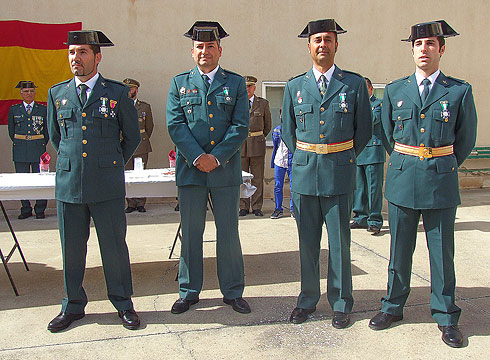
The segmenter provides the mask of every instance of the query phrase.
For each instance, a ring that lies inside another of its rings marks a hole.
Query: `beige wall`
[[[242,74],[254,74],[260,82],[285,80],[308,69],[312,64],[306,49],[306,40],[296,38],[309,20],[333,17],[349,32],[339,36],[339,47],[336,62],[339,67],[358,72],[370,77],[374,83],[385,83],[413,72],[414,68],[409,45],[399,40],[408,36],[410,27],[414,23],[445,18],[462,36],[448,39],[446,53],[443,57],[441,68],[446,74],[465,79],[472,84],[479,116],[478,145],[490,145],[490,108],[484,102],[490,97],[488,60],[490,56],[489,35],[486,17],[490,12],[490,2],[486,0],[475,0],[470,3],[453,0],[441,1],[419,0],[366,1],[350,0],[312,1],[271,0],[227,1],[213,0],[201,1],[113,0],[58,1],[52,0],[0,0],[3,20],[19,20],[52,23],[83,21],[83,29],[100,29],[116,44],[114,48],[102,49],[103,59],[99,69],[105,77],[121,80],[126,77],[133,77],[141,81],[140,98],[152,105],[156,128],[152,137],[153,152],[150,156],[150,167],[168,167],[168,152],[172,147],[165,125],[165,103],[171,77],[194,66],[190,53],[191,41],[182,36],[196,20],[218,20],[231,36],[222,41],[223,51],[222,66]],[[0,172],[12,172],[11,143],[7,133],[7,125],[0,129],[0,152],[5,155],[0,161]]]

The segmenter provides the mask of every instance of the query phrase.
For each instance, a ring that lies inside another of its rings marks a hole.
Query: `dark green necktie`
[[[84,84],[80,84],[79,86],[80,92],[80,99],[82,106],[83,107],[87,101],[87,92],[88,86]]]
[[[210,80],[209,77],[205,74],[203,74],[202,77],[207,90],[209,90],[209,84],[210,86],[209,81]]]
[[[325,76],[323,75],[321,75],[320,78],[320,84],[319,89],[322,96],[322,98],[325,94],[327,89],[327,81]]]
[[[428,96],[429,92],[429,87],[431,83],[431,81],[427,78],[423,80],[422,83],[424,86],[423,92],[422,92],[421,96],[422,102],[425,102]]]

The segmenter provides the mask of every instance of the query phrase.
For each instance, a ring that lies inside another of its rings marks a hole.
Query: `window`
[[[276,127],[280,124],[280,118],[279,111],[282,107],[285,86],[286,82],[284,81],[263,81],[262,84],[262,94],[269,102],[272,120],[272,130]],[[271,131],[266,138],[266,143],[268,146],[272,146],[272,131]]]

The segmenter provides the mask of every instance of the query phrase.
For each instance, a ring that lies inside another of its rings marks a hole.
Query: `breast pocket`
[[[311,126],[312,126],[313,117],[313,113],[312,104],[302,104],[294,107],[294,111],[296,122],[296,124],[297,128],[303,131],[307,129],[307,123],[311,123],[310,127]]]
[[[440,110],[433,110],[432,117],[433,115],[431,134],[432,139],[436,141],[441,141],[450,143],[454,143],[455,137],[454,130],[456,117],[450,112],[445,114]]]
[[[22,116],[20,116],[14,118],[14,122],[15,132],[18,133],[22,134],[26,127],[26,122]]]
[[[347,132],[351,132],[353,135],[354,123],[354,118],[353,105],[348,103],[343,105],[339,103],[332,103],[333,113],[333,120],[332,127],[337,131],[343,132],[343,133]]]
[[[115,138],[119,139],[120,135],[120,130],[119,123],[117,118],[109,115],[110,114],[102,114],[97,110],[94,109],[92,112],[92,116],[94,123],[95,128],[100,128],[100,133],[101,137],[110,138]]]
[[[61,134],[62,139],[65,138],[73,138],[76,124],[76,119],[73,115],[72,109],[57,110],[57,119]]]
[[[230,118],[234,108],[236,102],[236,98],[234,96],[226,95],[216,95],[216,101],[218,109],[219,109],[224,112],[228,115],[228,118]]]
[[[201,97],[192,96],[194,97],[188,96],[190,97],[181,97],[180,102],[181,106],[184,111],[186,118],[188,122],[194,122],[199,120],[200,114],[200,109],[202,100]]]
[[[392,121],[394,122],[393,139],[402,143],[404,143],[410,136],[410,127],[412,119],[412,109],[402,109],[398,110],[394,110],[392,114]]]

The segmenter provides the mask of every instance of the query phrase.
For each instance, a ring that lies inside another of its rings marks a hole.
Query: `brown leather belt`
[[[263,131],[258,131],[254,132],[249,132],[248,136],[251,137],[263,135]]]
[[[454,153],[453,145],[435,148],[419,146],[411,146],[395,142],[394,150],[402,154],[416,156],[420,158],[421,160],[434,157],[438,157],[450,155]]]
[[[44,135],[26,135],[14,134],[14,138],[16,139],[29,140],[35,140],[44,139]]]
[[[312,144],[304,142],[297,140],[296,143],[296,148],[304,151],[313,152],[319,154],[326,154],[339,152],[347,150],[353,148],[354,143],[352,139],[347,141],[338,143],[328,144]]]

